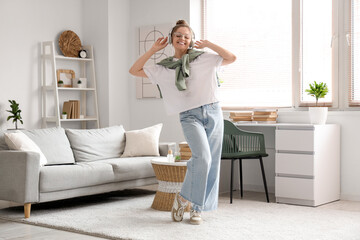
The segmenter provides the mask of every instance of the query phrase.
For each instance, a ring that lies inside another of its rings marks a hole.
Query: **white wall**
[[[130,0],[109,0],[108,9],[109,17],[108,15],[109,43],[109,121],[109,126],[120,124],[124,125],[125,129],[130,129],[130,107],[129,84],[129,77],[128,70],[130,67],[129,55],[130,55],[129,41],[130,23]]]
[[[143,26],[168,23],[175,25],[176,21],[180,19],[184,19],[190,22],[189,1],[163,0],[154,0],[150,1],[146,0],[130,0],[130,33],[129,48],[131,51],[129,57],[129,61],[132,63],[139,57],[138,52],[139,27]],[[131,127],[133,129],[143,128],[158,123],[163,123],[163,129],[160,138],[161,141],[183,141],[184,139],[178,118],[178,116],[168,116],[166,113],[161,99],[136,99],[135,84],[135,78],[129,75],[130,83],[129,88]]]
[[[83,36],[82,25],[82,0],[39,0],[35,1],[21,0],[0,0],[0,76],[0,129],[14,128],[12,122],[6,122],[8,114],[5,110],[10,109],[8,100],[13,99],[20,103],[24,125],[18,127],[23,127],[29,129],[41,127],[41,101],[40,88],[41,84],[40,79],[40,41],[57,41],[60,33],[64,31],[70,29],[77,33],[81,40]]]

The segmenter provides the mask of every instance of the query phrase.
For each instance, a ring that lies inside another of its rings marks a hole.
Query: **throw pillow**
[[[38,152],[40,155],[40,165],[43,166],[47,163],[47,159],[41,151],[39,147],[27,136],[22,132],[18,131],[13,132],[9,133],[4,133],[5,137],[5,141],[10,149],[12,150],[29,151]]]
[[[125,141],[125,131],[122,125],[118,126],[114,126],[106,128],[96,129],[66,129],[66,133],[68,137],[75,156],[76,161],[81,162],[92,161],[104,159],[115,158],[119,158],[124,151]]]
[[[54,128],[49,128],[29,130],[24,130],[23,133],[36,143],[45,156],[47,160],[46,165],[71,164],[75,164],[74,156],[68,139],[63,128],[59,127],[52,127]]]
[[[122,157],[148,156],[160,156],[159,151],[159,139],[161,131],[163,124],[157,124],[157,125],[139,130],[129,131],[125,132],[126,137],[126,141],[124,153]]]
[[[4,132],[0,131],[0,150],[9,150],[9,149],[5,141],[5,139]]]

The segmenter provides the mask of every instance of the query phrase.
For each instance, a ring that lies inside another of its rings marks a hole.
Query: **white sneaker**
[[[201,212],[199,211],[197,211],[193,209],[191,209],[190,214],[190,223],[196,225],[200,225],[203,221],[201,217]]]
[[[183,220],[183,217],[186,206],[187,208],[188,203],[187,201],[185,202],[181,201],[179,193],[176,193],[174,201],[171,212],[172,217],[173,221],[179,222]]]

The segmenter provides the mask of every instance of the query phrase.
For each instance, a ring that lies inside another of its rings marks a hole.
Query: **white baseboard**
[[[360,201],[360,195],[343,194],[342,194],[340,196],[340,200],[355,201]]]
[[[265,192],[264,187],[263,185],[258,185],[245,184],[243,185],[243,189],[244,191],[261,192]],[[275,192],[275,188],[272,186],[268,186],[268,193],[270,193],[274,194]],[[225,193],[229,192],[229,189],[222,189],[224,190],[219,193]],[[240,187],[234,186],[234,189],[238,190],[239,188]]]

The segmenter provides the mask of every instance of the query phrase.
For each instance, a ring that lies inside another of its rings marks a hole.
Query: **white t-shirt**
[[[190,76],[185,80],[186,82],[187,89],[182,91],[178,90],[175,84],[175,69],[170,69],[160,65],[156,65],[143,68],[150,81],[160,87],[166,110],[169,115],[179,113],[185,111],[207,104],[218,102],[217,95],[217,91],[218,85],[216,75],[217,69],[221,66],[223,59],[222,57],[216,54],[205,52],[198,57],[192,62],[190,64]],[[174,61],[179,60],[174,58]]]

